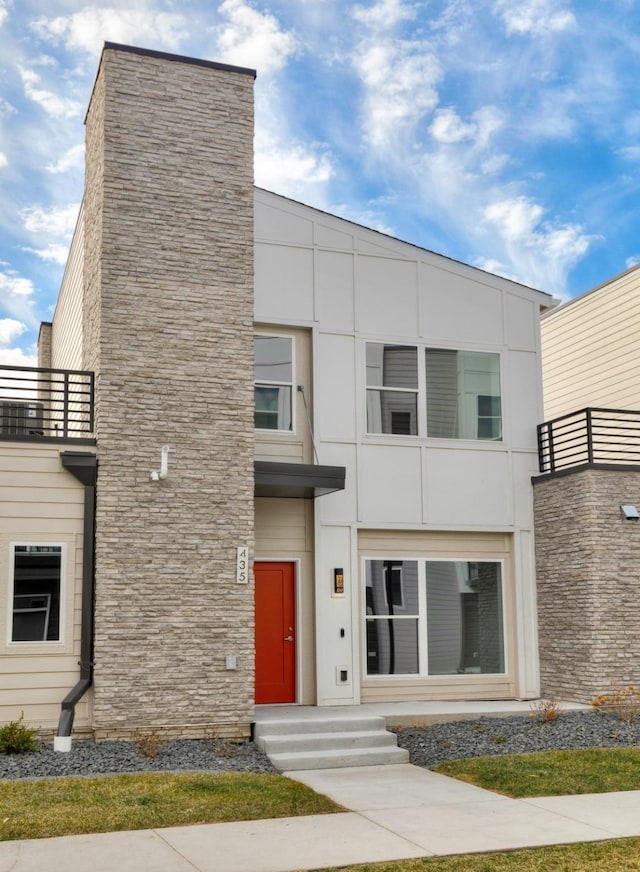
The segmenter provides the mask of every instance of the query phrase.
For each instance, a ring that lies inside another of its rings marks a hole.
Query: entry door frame
[[[253,564],[258,563],[285,563],[293,565],[294,581],[294,603],[296,634],[295,661],[294,669],[295,673],[295,699],[293,703],[267,703],[270,705],[298,705],[301,698],[301,685],[302,675],[301,664],[302,646],[299,634],[302,625],[301,616],[300,589],[300,566],[301,562],[299,558],[290,556],[278,556],[270,555],[267,557],[261,557],[256,554],[254,557]]]

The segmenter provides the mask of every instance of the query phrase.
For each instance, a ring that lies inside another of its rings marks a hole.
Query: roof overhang
[[[346,471],[345,467],[266,461],[254,461],[254,493],[255,497],[313,498],[344,489]]]

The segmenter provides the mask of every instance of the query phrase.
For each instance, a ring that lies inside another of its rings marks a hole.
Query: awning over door
[[[345,467],[268,461],[254,461],[254,495],[258,497],[313,498],[344,489],[346,471]]]

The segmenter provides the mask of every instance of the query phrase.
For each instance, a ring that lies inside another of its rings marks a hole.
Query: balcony
[[[579,468],[594,467],[604,468],[640,467],[640,411],[600,408],[586,408],[538,425],[539,470],[543,474],[551,474]]]
[[[93,442],[94,414],[94,377],[92,372],[46,368],[35,368],[11,366],[0,366],[0,440],[24,441],[48,441],[62,439],[80,440]]]

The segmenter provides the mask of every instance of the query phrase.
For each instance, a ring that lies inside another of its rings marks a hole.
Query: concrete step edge
[[[269,755],[273,765],[281,771],[311,770],[326,768],[343,768],[357,766],[395,764],[409,762],[409,755],[406,750],[395,747],[391,747],[383,750],[370,749],[335,752],[318,751],[314,753],[307,752]]]
[[[397,742],[395,735],[387,731],[363,731],[365,732],[306,734],[290,735],[263,736],[256,739],[256,744],[268,754],[281,751],[312,750],[316,748],[325,750],[361,747],[368,748],[396,746]]]
[[[262,721],[256,721],[254,728],[254,736],[311,733],[345,732],[375,730],[386,729],[386,723],[384,717],[370,716],[368,717],[313,719],[289,719]]]

